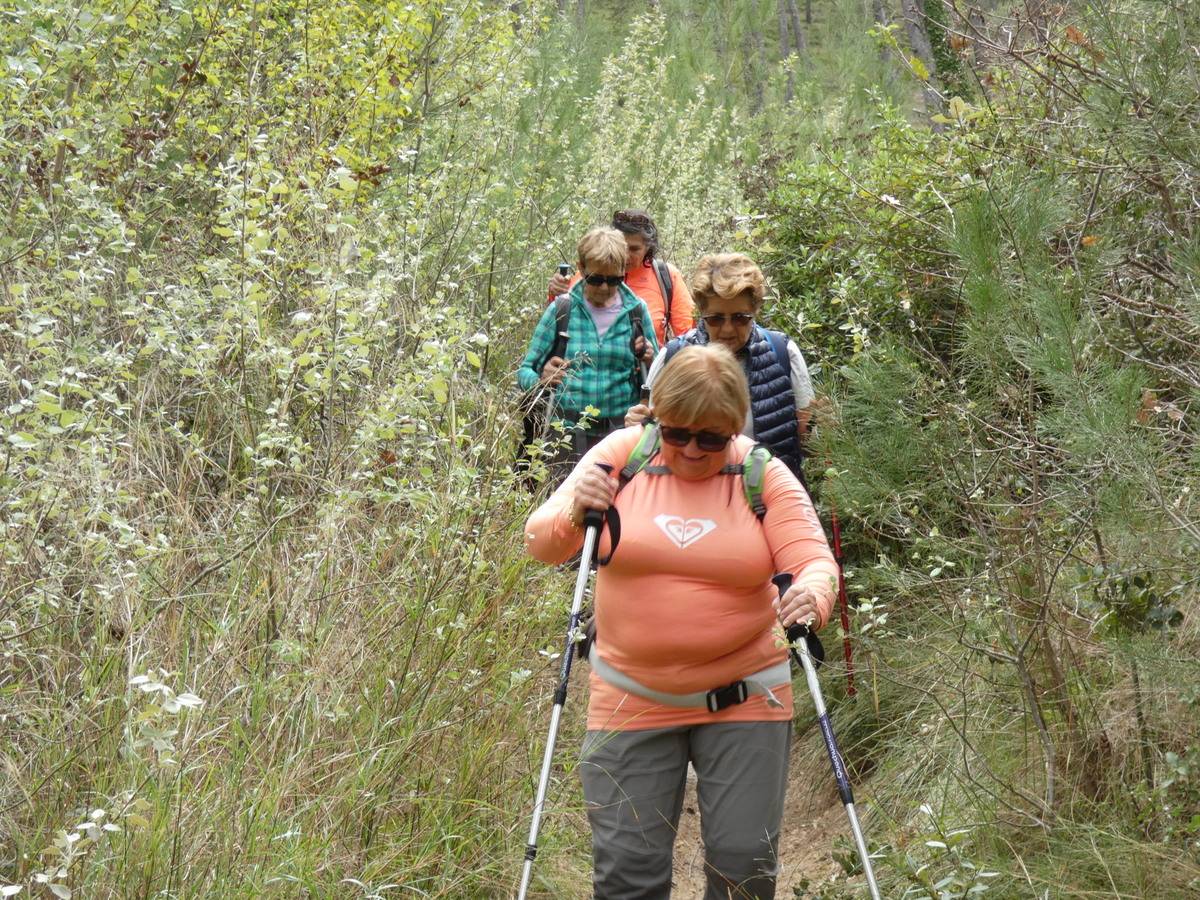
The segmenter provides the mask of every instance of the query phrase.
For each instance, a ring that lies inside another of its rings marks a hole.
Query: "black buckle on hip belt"
[[[711,690],[706,694],[706,704],[709,711],[715,713],[728,707],[745,702],[749,696],[746,684],[742,679],[725,686]]]

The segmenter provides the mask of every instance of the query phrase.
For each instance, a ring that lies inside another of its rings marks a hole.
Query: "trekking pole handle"
[[[810,631],[809,626],[802,622],[796,622],[786,628],[786,634],[789,642],[794,643],[807,636]],[[793,575],[786,573],[781,573],[776,575],[771,579],[778,591],[781,600],[793,583]]]
[[[583,514],[583,521],[585,529],[589,527],[595,527],[599,529],[603,527],[605,516],[605,510],[590,508]],[[613,469],[611,465],[603,463],[595,463],[596,466],[610,476]]]

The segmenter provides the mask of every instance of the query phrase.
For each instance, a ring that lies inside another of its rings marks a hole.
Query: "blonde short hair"
[[[655,417],[672,425],[686,427],[704,424],[718,425],[732,434],[741,433],[750,405],[747,379],[742,366],[725,346],[717,344],[687,346],[678,351],[659,373],[652,390],[652,403]]]
[[[624,273],[627,264],[628,252],[624,236],[621,232],[611,227],[604,226],[591,229],[580,239],[577,247],[578,267],[585,271],[589,269],[589,264],[618,267]]]
[[[691,290],[694,302],[699,311],[703,312],[712,298],[732,299],[744,293],[750,294],[753,312],[757,313],[763,302],[765,291],[765,280],[761,270],[748,256],[739,253],[707,254],[699,260],[691,281]]]

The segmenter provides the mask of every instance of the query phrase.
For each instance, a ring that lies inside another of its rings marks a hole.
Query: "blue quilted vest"
[[[799,439],[795,402],[790,375],[790,365],[786,356],[786,337],[778,333],[780,349],[785,358],[780,359],[767,331],[755,323],[742,354],[748,380],[755,440],[767,446],[773,455],[781,459],[803,484],[802,464],[805,455]],[[709,343],[709,336],[702,320],[697,327],[667,343],[667,360],[685,345],[703,345]]]

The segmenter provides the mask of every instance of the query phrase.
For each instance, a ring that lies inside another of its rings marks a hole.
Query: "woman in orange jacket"
[[[696,771],[708,884],[706,898],[774,897],[779,831],[786,783],[792,700],[786,643],[781,627],[804,621],[819,629],[831,613],[837,569],[808,495],[785,465],[771,458],[762,472],[761,519],[744,495],[741,469],[755,443],[740,434],[750,403],[743,368],[725,347],[713,345],[684,348],[665,366],[653,389],[651,404],[661,442],[644,467],[621,487],[613,474],[626,466],[636,445],[644,454],[643,426],[616,431],[588,453],[558,490],[527,520],[528,552],[543,562],[559,564],[581,550],[583,515],[589,510],[614,508],[622,526],[620,544],[613,549],[607,531],[599,546],[600,558],[611,557],[597,575],[588,721],[580,768],[593,836],[595,898],[669,897],[673,845],[689,760]],[[794,575],[794,585],[780,598],[769,580],[780,571]]]

